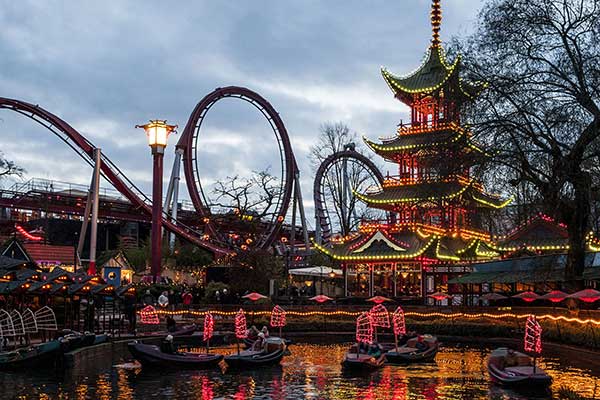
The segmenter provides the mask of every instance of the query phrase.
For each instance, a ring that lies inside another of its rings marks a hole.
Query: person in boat
[[[513,349],[508,349],[507,352],[506,356],[504,358],[502,368],[503,369],[510,367],[514,367],[519,365],[518,357]]]
[[[256,327],[256,326],[253,325],[248,329],[247,334],[248,338],[252,340],[256,340],[260,332]]]
[[[173,317],[169,315],[168,317],[167,315],[166,321],[167,331],[170,332],[175,332],[177,329],[177,324]]]
[[[429,347],[427,343],[422,335],[419,335],[417,339],[417,341],[415,347],[416,348],[418,352],[422,352],[426,351]]]
[[[265,336],[263,332],[259,332],[256,340],[253,344],[251,350],[254,351],[262,351],[265,343]]]
[[[268,338],[269,336],[269,332],[267,327],[265,326],[263,326],[261,330],[261,334],[262,332],[264,336],[264,338]]]
[[[177,353],[177,349],[173,341],[173,336],[171,335],[167,335],[167,336],[162,342],[160,348],[161,352],[168,354],[175,354]]]
[[[375,358],[379,358],[380,357],[382,353],[379,344],[375,343],[372,343],[368,348],[367,355],[371,356]]]

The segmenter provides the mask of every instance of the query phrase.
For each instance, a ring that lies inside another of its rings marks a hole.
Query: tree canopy
[[[471,78],[487,82],[487,88],[467,114],[477,133],[477,139],[486,144],[492,155],[488,169],[488,181],[499,186],[511,183],[511,188],[501,187],[520,196],[520,200],[537,204],[542,211],[566,223],[570,233],[569,265],[566,276],[571,280],[580,280],[584,269],[585,237],[591,228],[592,218],[592,204],[598,200],[600,147],[600,3],[596,0],[489,0],[481,11],[476,32],[461,42],[460,46]]]

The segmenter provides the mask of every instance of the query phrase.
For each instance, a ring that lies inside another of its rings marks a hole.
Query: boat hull
[[[216,367],[223,358],[221,354],[201,354],[185,353],[169,354],[161,352],[157,346],[133,342],[128,344],[128,348],[133,357],[141,363],[143,367],[162,368],[193,369],[208,369]]]
[[[392,351],[385,353],[385,357],[387,362],[393,364],[427,363],[436,361],[434,360],[438,352],[438,346],[434,346],[436,347],[430,348],[423,352],[416,351],[407,353]]]
[[[235,369],[248,368],[250,369],[263,366],[278,365],[285,354],[286,348],[269,353],[249,354],[243,351],[240,355],[236,354],[230,355],[225,357],[225,361],[229,367]]]
[[[543,369],[533,366],[530,357],[522,353],[514,352],[518,364],[514,366],[504,368],[504,359],[508,351],[505,347],[494,350],[487,361],[488,372],[492,381],[495,383],[515,389],[529,390],[536,389],[547,389],[552,383],[552,379]]]
[[[58,339],[50,342],[37,345],[27,349],[21,349],[9,352],[0,353],[0,369],[9,370],[13,370],[37,368],[49,368],[53,367],[59,362],[63,352],[63,345]]]
[[[385,356],[374,357],[362,354],[357,356],[357,353],[348,352],[345,356],[342,362],[342,367],[347,371],[372,371],[380,368],[384,365],[385,361]]]

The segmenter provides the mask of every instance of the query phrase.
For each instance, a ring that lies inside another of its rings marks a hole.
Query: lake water
[[[96,360],[81,370],[52,373],[41,371],[29,371],[25,373],[0,373],[0,399],[160,399],[164,398],[189,399],[363,399],[530,399],[535,397],[508,391],[489,383],[485,362],[491,348],[451,345],[443,346],[435,364],[407,366],[387,366],[371,374],[347,376],[342,372],[340,363],[347,348],[347,344],[311,344],[299,343],[291,346],[292,355],[285,357],[280,366],[254,372],[228,373],[225,369],[210,371],[146,371],[140,368],[133,368],[133,364],[114,365],[131,358],[125,354],[112,360]],[[597,366],[592,368],[585,360],[572,354],[550,354],[539,362],[554,378],[553,390],[566,386],[590,398],[600,398],[600,371]],[[213,350],[223,353],[234,352],[234,348]],[[552,395],[540,395],[536,398],[552,398]]]

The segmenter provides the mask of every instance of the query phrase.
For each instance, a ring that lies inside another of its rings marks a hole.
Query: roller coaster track
[[[58,137],[91,166],[93,166],[93,154],[95,146],[65,121],[37,105],[18,100],[0,97],[0,108],[14,111],[31,119],[48,129]],[[152,201],[128,179],[125,174],[102,152],[101,167],[101,174],[108,181],[137,208],[145,214],[152,215]],[[213,253],[216,257],[231,254],[231,251],[201,239],[200,233],[178,222],[177,224],[167,219],[165,213],[162,223],[165,228],[186,240]]]
[[[223,241],[218,228],[212,223],[209,202],[202,187],[198,162],[196,157],[201,125],[206,115],[213,105],[222,99],[229,98],[239,99],[247,102],[256,108],[267,120],[278,142],[281,159],[281,175],[280,190],[282,195],[278,199],[273,214],[273,218],[268,224],[268,228],[256,246],[264,249],[272,245],[284,221],[293,193],[295,181],[298,175],[298,169],[286,128],[278,113],[270,103],[259,94],[247,88],[235,86],[218,88],[204,97],[195,107],[176,146],[183,150],[183,163],[188,191],[196,210],[202,218],[208,221],[207,226],[211,233],[211,236]]]
[[[362,164],[364,168],[368,170],[381,186],[384,181],[384,176],[373,162],[365,156],[354,150],[344,150],[330,155],[321,163],[316,173],[314,181],[313,191],[315,210],[316,221],[321,232],[321,239],[323,244],[329,243],[332,235],[332,230],[331,221],[325,200],[325,177],[328,171],[337,160],[351,159],[355,160]]]

